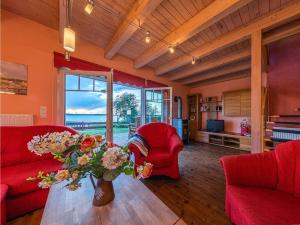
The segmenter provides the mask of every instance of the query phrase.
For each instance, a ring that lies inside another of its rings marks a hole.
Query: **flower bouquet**
[[[250,124],[249,120],[245,119],[243,119],[240,124],[241,130],[241,135],[244,136],[249,136],[250,134]]]
[[[52,185],[66,180],[66,188],[73,191],[81,187],[81,180],[89,175],[95,190],[93,204],[97,206],[104,205],[113,200],[114,196],[112,181],[122,173],[132,176],[137,179],[149,177],[152,171],[152,164],[146,163],[143,165],[135,165],[133,161],[130,160],[128,146],[120,147],[105,141],[101,135],[74,135],[67,131],[63,132],[48,133],[40,136],[34,136],[32,140],[28,144],[28,149],[39,156],[47,153],[51,153],[55,159],[63,163],[62,169],[56,172],[49,173],[39,172],[36,177],[30,177],[26,180],[39,180],[39,187],[44,188],[48,188]],[[94,178],[98,180],[96,184]]]

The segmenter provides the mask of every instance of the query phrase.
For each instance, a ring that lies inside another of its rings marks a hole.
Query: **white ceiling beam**
[[[255,20],[249,24],[241,27],[210,42],[198,48],[197,50],[190,52],[190,54],[198,58],[200,58],[211,54],[221,48],[227,47],[249,38],[250,34],[257,30],[262,30],[269,27],[289,19],[296,16],[300,14],[300,1],[290,4],[284,8],[281,8],[273,12]],[[191,56],[183,55],[163,65],[158,67],[155,71],[157,75],[163,74],[183,66],[191,62]]]
[[[183,81],[182,83],[188,85],[186,84],[191,84],[193,83],[202,81],[214,78],[228,74],[236,73],[237,72],[246,70],[251,68],[251,65],[250,60],[248,61],[244,61],[236,64],[225,66],[227,67],[222,67],[218,69],[204,73],[198,74],[184,80]]]
[[[223,56],[222,57],[203,62],[200,62],[182,71],[179,71],[174,73],[170,73],[170,75],[169,79],[174,81],[186,78],[194,74],[200,73],[207,70],[222,66],[251,57],[251,53],[250,49],[243,49],[243,50],[232,52]]]
[[[159,42],[146,51],[140,56],[135,60],[135,67],[140,68],[164,54],[168,51],[168,47],[165,43],[169,43],[173,45],[178,45],[189,39],[198,33],[209,27],[223,18],[250,2],[252,0],[215,0],[210,4],[189,20],[185,23],[169,34],[164,38],[164,42]]]

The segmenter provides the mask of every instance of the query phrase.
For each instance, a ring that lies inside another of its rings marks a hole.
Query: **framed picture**
[[[27,77],[28,69],[26,65],[0,60],[0,80],[1,84],[0,89],[0,93],[8,94],[23,95],[27,95]]]

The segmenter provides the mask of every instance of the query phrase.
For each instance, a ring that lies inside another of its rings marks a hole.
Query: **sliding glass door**
[[[152,122],[163,122],[172,124],[172,88],[167,87],[159,88],[145,88],[120,84],[122,83],[113,83],[113,72],[79,71],[65,70],[60,73],[60,77],[58,81],[58,115],[62,115],[57,124],[63,124],[76,130],[82,134],[100,134],[106,137],[107,140],[120,145],[126,145],[129,136],[133,134],[140,125]]]

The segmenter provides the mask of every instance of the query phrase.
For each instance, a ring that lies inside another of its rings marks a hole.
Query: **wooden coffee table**
[[[41,223],[41,225],[126,225],[183,225],[187,224],[174,213],[158,198],[140,181],[124,175],[121,175],[114,181],[115,199],[107,205],[102,207],[96,207],[92,206],[92,202],[94,191],[91,183],[89,179],[83,180],[81,188],[75,191],[69,191],[64,187],[64,183],[58,184],[51,187],[47,202],[44,211]]]

